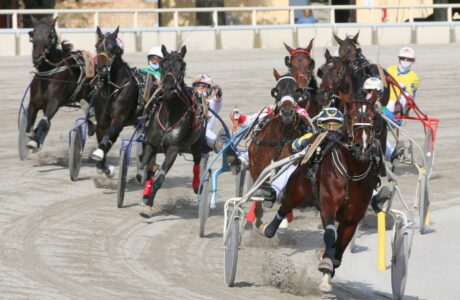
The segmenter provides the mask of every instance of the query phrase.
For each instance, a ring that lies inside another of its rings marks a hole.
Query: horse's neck
[[[110,77],[111,76],[112,81],[117,84],[124,84],[129,77],[127,64],[123,61],[121,57],[117,56],[116,56],[112,64]]]
[[[49,62],[54,63],[59,63],[64,57],[63,51],[55,47],[51,47],[53,48],[50,48],[50,51],[45,57]],[[56,67],[44,61],[45,62],[41,63],[38,67],[38,71],[41,72],[48,71],[52,69],[57,68]]]

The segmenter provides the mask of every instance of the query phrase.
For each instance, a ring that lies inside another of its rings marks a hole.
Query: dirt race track
[[[17,299],[278,299],[387,299],[391,294],[391,285],[383,290],[338,276],[331,294],[321,294],[316,287],[320,278],[316,250],[322,246],[322,231],[318,230],[319,218],[313,211],[296,212],[296,218],[288,230],[271,240],[263,238],[255,231],[245,231],[239,258],[235,288],[226,287],[223,280],[223,249],[222,240],[223,200],[233,196],[234,182],[231,174],[221,176],[218,206],[209,219],[205,238],[198,238],[197,208],[192,188],[192,163],[179,156],[155,202],[156,216],[147,222],[138,215],[139,203],[143,187],[134,181],[134,163],[129,170],[125,208],[116,209],[116,176],[112,181],[96,174],[94,163],[87,157],[96,146],[95,138],[91,138],[85,149],[85,157],[78,182],[71,182],[68,170],[68,131],[82,111],[66,108],[61,109],[52,121],[51,129],[42,151],[20,162],[17,152],[17,113],[21,97],[31,78],[32,63],[30,57],[1,57],[0,62],[1,119],[0,125],[0,298]],[[458,168],[460,164],[458,118],[459,114],[458,87],[460,80],[457,45],[416,46],[417,61],[413,69],[420,75],[422,81],[416,102],[430,116],[441,118],[437,141],[435,169],[430,186],[432,210],[443,209],[460,203]],[[273,50],[191,52],[187,54],[187,83],[199,72],[207,72],[223,87],[225,104],[221,114],[229,124],[228,114],[235,105],[243,112],[251,113],[272,102],[270,91],[274,84],[272,67],[284,73],[284,56],[288,53],[282,48]],[[406,167],[399,170],[403,191],[412,200],[416,182],[414,170]],[[395,63],[398,46],[380,48],[380,63],[384,66]],[[423,137],[422,125],[413,122],[406,127],[420,142]],[[145,64],[144,55],[137,54],[124,57],[133,67]],[[373,60],[377,60],[378,47],[364,47],[363,53]],[[110,153],[109,162],[118,166],[118,143]],[[324,62],[322,46],[313,51],[318,66]],[[408,287],[415,288],[424,282],[411,282],[409,275]],[[276,210],[266,213],[266,220],[271,219]],[[128,136],[132,129],[126,129],[121,136]],[[343,260],[358,259],[347,254]],[[410,264],[416,265],[423,262],[411,260]],[[415,239],[425,238],[417,233]],[[426,297],[413,292],[412,296]],[[367,279],[364,271],[361,279]]]

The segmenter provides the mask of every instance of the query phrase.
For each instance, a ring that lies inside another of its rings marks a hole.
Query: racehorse
[[[339,45],[339,57],[346,63],[351,64],[353,71],[352,76],[358,80],[358,85],[362,86],[365,80],[370,77],[376,77],[381,79],[385,83],[386,81],[385,77],[390,75],[382,68],[379,65],[371,63],[363,54],[358,42],[359,32],[353,37],[346,36],[345,40],[340,39],[337,35],[333,34],[334,38]],[[380,103],[385,106],[388,104],[390,93],[390,88],[385,84],[383,94],[380,100]]]
[[[122,59],[123,49],[117,44],[117,36],[119,31],[119,27],[112,33],[103,34],[100,28],[97,27],[98,40],[96,44],[96,52],[97,94],[95,104],[95,111],[97,123],[96,132],[98,143],[98,148],[91,155],[92,159],[97,160],[97,169],[111,178],[114,174],[114,167],[106,165],[106,156],[112,146],[125,126],[134,125],[139,114],[136,108],[138,107],[139,87],[133,73],[126,62]]]
[[[300,164],[290,176],[281,200],[281,205],[275,217],[269,224],[265,224],[261,227],[265,236],[270,238],[274,236],[283,218],[295,208],[302,204],[305,199],[319,208],[324,232],[325,251],[318,268],[324,275],[323,281],[319,288],[325,291],[330,291],[331,287],[329,281],[341,263],[343,254],[354,234],[358,224],[364,216],[372,196],[372,191],[379,183],[377,159],[380,150],[375,143],[373,129],[376,113],[374,107],[377,96],[375,92],[370,100],[353,99],[340,93],[341,100],[345,102],[344,129],[343,133],[332,131],[328,132],[321,146],[321,152],[313,157],[305,164]],[[337,229],[335,225],[336,220],[339,224]]]
[[[32,16],[34,24],[34,30],[29,32],[30,41],[33,43],[32,60],[35,68],[37,69],[30,85],[30,99],[27,111],[27,123],[26,132],[30,140],[27,144],[27,147],[34,152],[40,150],[49,131],[52,119],[60,107],[72,104],[89,95],[91,88],[88,80],[85,76],[84,62],[81,52],[72,52],[73,45],[63,41],[58,49],[58,37],[55,28],[57,18],[50,20],[46,18],[38,20]],[[44,115],[33,132],[30,131],[33,127],[39,110],[43,111]]]
[[[272,161],[276,161],[291,155],[290,149],[292,142],[306,131],[309,125],[306,119],[300,116],[296,112],[296,101],[303,91],[298,82],[288,74],[282,76],[274,69],[273,74],[277,82],[271,93],[275,99],[276,107],[273,115],[270,115],[261,121],[262,124],[258,124],[258,130],[255,134],[248,149],[249,163],[249,169],[251,178],[255,181],[266,166],[267,167]],[[255,224],[257,228],[262,222],[261,220],[263,211],[260,203],[254,202],[253,210],[257,219]]]
[[[200,181],[200,164],[202,152],[205,141],[206,118],[198,113],[197,101],[189,88],[185,85],[184,80],[186,65],[184,58],[187,48],[183,46],[179,52],[175,51],[169,52],[163,44],[161,50],[164,57],[160,63],[160,67],[162,71],[161,90],[162,95],[151,115],[150,120],[145,132],[146,139],[141,168],[155,164],[156,153],[165,153],[165,158],[160,169],[149,175],[146,181],[147,198],[144,197],[144,202],[147,206],[152,207],[155,196],[179,153],[192,153],[194,163],[193,172],[194,176],[192,187],[197,193]],[[152,216],[149,212],[142,211],[141,216],[148,218]]]
[[[355,95],[363,96],[362,84],[360,79],[353,75],[353,70],[351,65],[338,57],[335,57],[331,55],[328,49],[326,49],[325,54],[326,62],[318,70],[318,76],[322,79],[319,90],[318,97],[323,99],[321,101],[326,102],[330,101],[343,112],[344,110],[343,102],[339,99],[338,95],[343,94],[346,98],[351,98]],[[375,140],[379,142],[379,146],[382,151],[381,153],[385,153],[386,149],[387,129],[385,123],[380,115],[376,115],[376,121],[373,127],[373,133]],[[386,174],[384,162],[382,155],[380,166],[380,175],[383,176]]]
[[[312,39],[306,48],[300,48],[294,49],[284,43],[286,49],[290,55],[285,57],[285,64],[289,69],[289,73],[296,79],[303,91],[301,99],[298,103],[299,106],[307,110],[309,116],[312,117],[316,116],[321,110],[324,103],[318,102],[317,93],[318,85],[314,74],[315,62],[311,55],[311,51],[314,39]]]

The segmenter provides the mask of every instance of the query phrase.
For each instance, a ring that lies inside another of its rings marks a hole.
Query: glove
[[[298,114],[304,118],[307,118],[307,114],[308,115],[306,110],[302,108],[297,108],[299,109],[296,109],[297,114]]]
[[[215,93],[218,98],[221,98],[222,96],[222,88],[218,85],[214,85],[214,87]]]
[[[392,112],[389,110],[384,106],[382,108],[382,113],[383,111],[384,115],[391,119],[393,121],[401,127],[402,121],[401,119],[397,119],[393,112]]]

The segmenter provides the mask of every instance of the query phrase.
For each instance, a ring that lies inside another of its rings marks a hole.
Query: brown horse
[[[117,44],[118,26],[114,32],[103,34],[100,28],[97,27],[98,40],[96,44],[97,98],[95,102],[95,110],[97,122],[96,132],[99,145],[97,149],[91,155],[92,159],[97,160],[97,169],[110,177],[113,175],[113,168],[106,165],[106,155],[116,141],[120,133],[125,126],[134,125],[139,114],[137,109],[140,95],[139,86],[134,76],[133,72],[122,58],[123,49]]]
[[[318,269],[325,274],[326,284],[320,287],[324,290],[330,290],[329,280],[334,274],[334,270],[340,266],[343,253],[353,236],[358,224],[364,216],[372,196],[372,190],[378,185],[379,181],[376,159],[379,155],[380,150],[375,144],[373,129],[376,114],[374,107],[377,98],[375,92],[371,100],[357,100],[353,101],[347,96],[340,94],[341,99],[345,102],[345,110],[344,133],[330,131],[321,145],[322,152],[316,155],[305,164],[298,166],[289,179],[281,200],[282,204],[272,222],[262,227],[264,235],[270,238],[274,236],[283,218],[306,199],[311,203],[315,203],[320,210],[321,218],[324,230],[325,251]],[[339,224],[337,229],[335,225],[336,220]]]
[[[289,73],[296,79],[303,91],[301,98],[298,102],[299,106],[306,109],[310,117],[314,117],[321,111],[323,103],[318,102],[317,93],[318,85],[314,74],[315,62],[311,55],[311,51],[314,39],[312,39],[306,48],[300,48],[294,49],[284,43],[286,49],[290,55],[285,57],[285,64],[289,69]]]
[[[86,98],[92,89],[85,75],[84,63],[82,53],[78,51],[71,51],[74,46],[64,41],[58,47],[58,37],[55,28],[57,18],[51,20],[46,18],[39,20],[32,18],[35,25],[34,30],[29,32],[30,40],[33,45],[32,55],[32,59],[34,66],[37,70],[32,80],[30,88],[30,99],[27,111],[27,121],[26,132],[30,139],[27,145],[28,148],[34,152],[40,150],[49,131],[52,119],[60,107],[73,104],[82,98]],[[35,130],[31,131],[36,120],[37,114],[41,109],[44,115],[38,124]]]
[[[326,102],[330,101],[343,112],[344,110],[343,102],[339,101],[338,95],[341,94],[348,98],[352,98],[356,95],[362,95],[363,92],[361,80],[353,76],[353,70],[351,65],[338,57],[335,57],[331,55],[328,49],[326,49],[325,54],[326,63],[318,69],[318,75],[322,80],[319,90],[318,97],[324,99],[320,101]],[[381,153],[385,153],[386,149],[387,128],[383,120],[380,115],[376,115],[376,121],[373,127],[373,132],[375,140],[379,142],[379,146],[382,151]],[[386,174],[384,162],[382,155],[380,166],[380,175],[383,176]]]
[[[302,135],[308,129],[308,122],[297,114],[295,109],[296,105],[295,99],[299,97],[302,91],[298,82],[292,77],[288,75],[281,76],[275,69],[273,73],[277,82],[276,86],[272,90],[272,95],[275,99],[276,107],[274,114],[269,116],[262,120],[256,132],[248,149],[249,163],[249,169],[251,177],[254,181],[256,180],[264,168],[268,166],[272,161],[276,161],[291,155],[290,146],[294,140]],[[256,226],[258,226],[262,223],[261,219],[263,210],[260,204],[255,202],[253,207],[255,215],[257,219]]]

